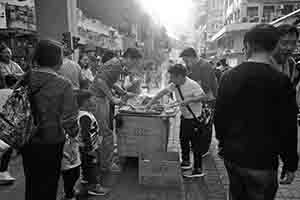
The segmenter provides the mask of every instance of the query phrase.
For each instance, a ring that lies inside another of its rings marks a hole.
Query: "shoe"
[[[203,177],[205,175],[202,171],[202,169],[198,168],[199,169],[194,169],[191,174],[185,174],[184,177],[189,178],[194,178]]]
[[[207,152],[203,154],[202,153],[202,157],[207,157],[205,156],[209,155],[209,151]]]
[[[98,196],[104,196],[109,193],[111,189],[103,187],[99,184],[98,184],[94,186],[92,186],[92,187],[88,189],[88,193],[89,195]]]
[[[181,165],[181,169],[187,170],[192,168],[192,167],[189,161],[182,161]]]
[[[7,171],[5,172],[1,172],[0,175],[0,184],[12,184],[16,179],[10,175],[11,174]]]

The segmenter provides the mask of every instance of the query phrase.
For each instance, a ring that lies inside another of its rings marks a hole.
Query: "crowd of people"
[[[291,56],[296,47],[299,33],[296,27],[289,25],[282,25],[277,28],[266,24],[260,24],[251,29],[245,34],[244,41],[245,62],[232,68],[227,65],[225,60],[221,59],[215,68],[207,61],[199,57],[193,48],[184,49],[180,55],[185,65],[172,63],[168,66],[169,77],[163,88],[146,104],[146,109],[150,109],[154,102],[166,95],[171,94],[177,99],[173,106],[180,107],[181,113],[180,127],[181,167],[184,171],[183,175],[187,178],[201,177],[205,175],[202,166],[202,159],[208,152],[212,136],[214,123],[219,146],[219,155],[223,158],[229,176],[231,196],[233,200],[249,199],[253,200],[274,199],[278,188],[278,156],[283,161],[281,184],[291,184],[298,168],[297,139],[297,121],[300,73],[296,62]],[[34,67],[30,68],[30,89],[32,97],[31,101],[38,130],[31,140],[20,150],[23,160],[25,179],[25,200],[47,199],[52,200],[56,199],[59,177],[63,176],[65,200],[71,200],[76,198],[75,184],[79,179],[89,195],[106,195],[111,189],[101,186],[101,180],[104,174],[112,171],[121,172],[115,149],[116,136],[113,130],[113,118],[116,105],[126,105],[127,100],[141,94],[141,83],[148,83],[150,71],[146,71],[146,75],[141,72],[143,56],[138,49],[128,48],[121,57],[109,51],[102,58],[102,65],[92,65],[89,54],[82,52],[77,63],[72,60],[72,51],[66,49],[58,42],[50,40],[40,40],[36,47],[32,63]],[[26,73],[16,63],[11,60],[12,52],[3,42],[0,46],[0,86],[3,91],[12,91],[15,84]],[[8,171],[9,162],[14,149],[0,139],[0,149],[5,149],[0,158],[0,183],[10,183],[15,180]],[[193,163],[190,157],[191,150],[193,154]],[[149,63],[150,69],[155,64]]]

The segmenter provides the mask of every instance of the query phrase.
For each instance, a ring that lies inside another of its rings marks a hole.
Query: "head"
[[[77,91],[76,92],[76,96],[78,105],[81,110],[90,111],[96,110],[95,109],[95,107],[96,105],[94,101],[94,95],[88,90],[79,90]]]
[[[0,45],[0,61],[4,62],[5,63],[9,63],[12,57],[12,52],[8,46],[6,44],[2,43]]]
[[[51,68],[54,70],[59,70],[62,64],[63,58],[63,49],[62,44],[58,42],[53,40],[40,40],[37,45],[33,56],[33,63],[35,63],[38,67],[43,68],[48,67],[46,68]]]
[[[89,65],[89,58],[87,54],[81,54],[79,57],[79,64],[82,68],[87,69]]]
[[[170,82],[176,84],[176,85],[180,85],[184,84],[185,80],[186,80],[187,70],[185,66],[181,64],[175,64],[170,67],[168,71],[170,76],[169,75],[170,79]]]
[[[110,51],[106,51],[103,56],[102,59],[102,63],[104,64],[108,61],[117,56],[116,55],[113,51],[108,50]]]
[[[136,68],[140,67],[142,58],[142,55],[138,49],[134,48],[129,48],[124,52],[123,56],[122,56],[125,62],[125,64],[129,71],[135,68]]]
[[[244,52],[247,59],[251,58],[252,57],[256,54],[266,54],[267,56],[271,56],[274,52],[276,49],[279,39],[279,34],[277,30],[274,26],[267,24],[259,24],[252,28],[245,34],[243,44],[244,42]]]
[[[192,48],[188,48],[184,50],[183,50],[180,55],[180,56],[185,63],[187,67],[191,67],[198,62],[197,54],[195,50]]]
[[[297,46],[297,42],[299,38],[299,33],[296,27],[288,24],[284,24],[277,27],[277,28],[280,35],[280,42],[279,40],[277,51],[273,54],[275,55],[274,58],[280,63],[284,63],[287,61],[288,57],[292,55],[292,54],[295,50]]]
[[[220,65],[225,66],[227,65],[227,62],[225,58],[224,58],[219,61]]]

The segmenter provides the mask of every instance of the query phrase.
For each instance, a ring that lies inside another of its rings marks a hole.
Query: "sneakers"
[[[205,175],[202,171],[202,169],[198,168],[199,169],[194,169],[191,173],[183,175],[185,176],[183,177],[190,178],[194,178],[203,177]]]
[[[7,171],[5,172],[1,172],[0,175],[0,184],[12,184],[16,179],[10,175],[11,174]]]
[[[108,188],[103,187],[99,184],[95,185],[91,186],[92,187],[88,189],[88,193],[89,195],[98,196],[104,196],[110,192],[110,189]]]
[[[193,168],[192,167],[190,162],[188,161],[182,161],[181,165],[181,169],[186,170]]]

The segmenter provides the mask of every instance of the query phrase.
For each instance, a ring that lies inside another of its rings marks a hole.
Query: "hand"
[[[117,105],[121,105],[123,102],[121,99],[113,97],[112,102],[113,104]]]
[[[295,177],[295,172],[288,172],[290,171],[284,172],[284,170],[281,174],[280,180],[280,184],[287,185],[287,184],[291,184],[293,181]]]

